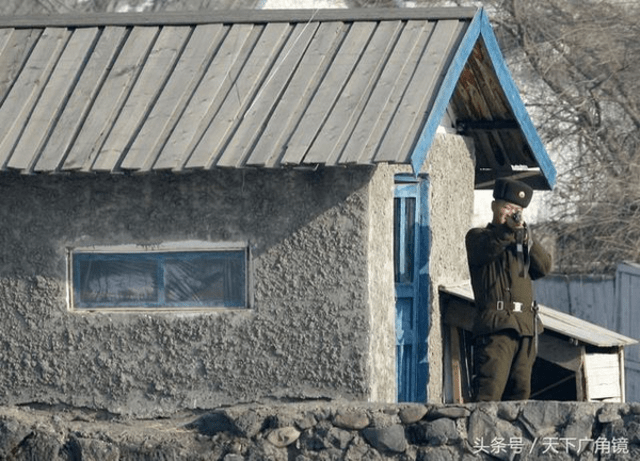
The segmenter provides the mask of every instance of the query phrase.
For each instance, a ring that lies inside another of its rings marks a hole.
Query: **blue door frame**
[[[396,300],[396,365],[398,402],[425,402],[427,398],[426,389],[428,378],[427,337],[429,322],[429,276],[428,272],[429,244],[429,214],[428,199],[429,183],[426,177],[416,177],[409,175],[397,175],[395,179],[394,212],[394,257]]]

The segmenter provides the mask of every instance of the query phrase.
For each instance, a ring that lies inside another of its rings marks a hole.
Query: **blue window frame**
[[[70,251],[73,288],[73,305],[77,309],[122,308],[248,308],[248,247],[224,248],[185,250],[125,251],[104,249],[74,250]]]

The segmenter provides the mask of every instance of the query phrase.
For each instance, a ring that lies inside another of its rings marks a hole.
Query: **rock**
[[[401,423],[398,412],[391,414],[383,412],[374,411],[369,413],[370,422],[369,426],[374,427],[387,427]]]
[[[444,445],[457,442],[461,440],[460,434],[459,434],[454,421],[447,418],[441,418],[433,421],[421,423],[423,431],[423,439],[426,444],[435,446]]]
[[[21,460],[42,460],[55,461],[62,460],[61,455],[63,446],[60,440],[52,435],[40,432],[33,433],[26,437],[13,451],[10,459],[18,461]]]
[[[393,425],[393,426],[382,428],[367,428],[362,431],[363,436],[371,446],[381,451],[401,453],[407,450],[407,441],[405,436],[404,427],[400,425]]]
[[[272,431],[268,434],[267,439],[271,444],[279,448],[283,448],[295,442],[299,438],[301,433],[295,428],[290,426],[276,429]]]
[[[8,419],[9,420],[0,421],[0,459],[10,459],[11,451],[23,440],[31,433],[31,430],[26,426],[14,420]]]
[[[607,425],[605,436],[609,439],[616,437],[624,437],[628,439],[629,443],[637,445],[640,444],[640,417],[634,415],[629,417],[625,418],[623,428],[621,423],[622,421]]]
[[[597,416],[598,422],[604,424],[613,422],[620,419],[621,417],[616,407],[612,407],[605,405],[598,411]]]
[[[265,439],[258,438],[248,446],[246,451],[242,454],[244,460],[255,460],[284,461],[288,461],[289,457],[287,448],[277,447],[267,440]],[[219,459],[212,456],[207,459]],[[163,461],[168,458],[162,458]]]
[[[553,433],[558,426],[563,426],[571,413],[569,404],[561,404],[556,401],[529,401],[524,405],[521,413],[518,419],[525,427],[532,437],[540,438]]]
[[[67,450],[75,455],[75,457],[70,456],[70,459],[79,459],[85,461],[118,461],[120,458],[120,452],[116,445],[102,441],[78,438],[72,438],[66,445]]]
[[[412,424],[419,421],[427,414],[428,410],[426,406],[422,405],[411,405],[401,409],[399,413],[399,418],[403,424]]]
[[[300,441],[301,445],[312,451],[321,451],[333,447],[327,437],[329,433],[335,427],[328,421],[324,420],[321,421],[314,427],[304,431],[301,436]]]
[[[228,454],[224,457],[223,461],[244,461],[244,457],[240,455],[236,454]]]
[[[299,429],[303,431],[312,427],[316,425],[317,424],[317,420],[313,414],[308,413],[303,416],[295,420],[295,424],[298,428]]]
[[[476,409],[471,415],[469,419],[468,430],[468,439],[470,443],[474,443],[475,440],[491,440],[495,435],[495,422],[484,410]]]
[[[476,409],[472,414],[469,419],[467,439],[473,453],[491,453],[491,457],[506,461],[512,460],[515,453],[510,445],[517,441],[522,447],[524,453],[528,448],[528,443],[523,436],[517,426],[487,413],[491,408],[486,407],[482,409]]]
[[[629,412],[636,415],[640,415],[640,402],[633,402],[629,404]]]
[[[263,418],[259,417],[255,411],[245,411],[234,415],[233,413],[224,413],[230,422],[230,423],[237,434],[244,437],[251,438],[260,432],[261,429],[264,422]]]
[[[377,461],[382,461],[383,457],[378,451],[359,437],[357,437],[355,441],[349,447],[346,451],[344,456],[339,456],[333,459],[355,460]]]
[[[439,419],[444,417],[454,419],[470,417],[468,416],[472,413],[469,409],[462,407],[451,406],[449,407],[437,407],[433,409],[428,413],[427,418],[431,420]]]
[[[417,451],[416,461],[450,461],[456,459],[460,459],[459,454],[450,447],[430,447],[426,448],[422,448]]]
[[[237,430],[235,425],[229,418],[229,417],[222,413],[210,413],[202,416],[185,426],[186,429],[195,430],[202,434],[211,436],[221,432],[236,432]]]
[[[328,449],[321,452],[315,456],[306,459],[303,461],[331,461],[343,459],[343,451],[339,449],[332,447]],[[378,457],[372,456],[354,457],[345,459],[364,460],[368,460],[375,461],[382,460],[378,454]],[[295,460],[298,461],[298,459]]]
[[[497,414],[500,418],[510,422],[515,421],[518,417],[520,413],[520,409],[518,405],[513,403],[504,403],[504,402],[498,405]]]
[[[562,432],[562,437],[573,443],[568,443],[567,447],[570,452],[579,456],[586,449],[588,445],[584,443],[573,442],[583,440],[591,437],[594,420],[594,415],[575,415],[564,429]]]
[[[339,412],[334,418],[333,423],[337,426],[346,429],[355,430],[359,430],[369,426],[370,420],[366,413],[362,411],[354,411]]]
[[[333,446],[342,450],[346,449],[354,437],[351,432],[346,430],[335,427],[332,427],[327,433],[325,437],[328,442]]]

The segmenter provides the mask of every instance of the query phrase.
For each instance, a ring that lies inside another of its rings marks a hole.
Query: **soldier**
[[[537,335],[541,328],[534,303],[532,281],[548,274],[551,268],[551,257],[533,238],[522,216],[523,211],[530,203],[533,191],[528,185],[511,179],[498,179],[495,184],[492,203],[493,219],[485,228],[473,228],[466,234],[466,246],[472,286],[478,312],[474,326],[474,391],[476,401],[524,400],[529,398],[531,390],[531,371],[536,357]]]

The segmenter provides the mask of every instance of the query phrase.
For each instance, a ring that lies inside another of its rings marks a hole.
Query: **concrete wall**
[[[376,179],[375,169],[338,169],[313,172],[223,171],[183,175],[119,176],[2,176],[0,215],[0,367],[0,404],[8,405],[35,402],[101,409],[123,414],[161,415],[185,408],[209,408],[229,403],[286,398],[332,398],[393,400],[396,386],[392,362],[393,323],[382,327],[392,314],[393,281],[389,261],[373,267],[371,261],[389,258],[392,241],[382,244],[392,232],[389,213],[392,203],[392,176],[387,172]],[[67,300],[67,247],[78,246],[179,242],[189,240],[216,242],[247,240],[253,247],[255,309],[179,313],[93,313],[70,311]],[[373,199],[383,199],[379,209],[372,210]]]
[[[377,168],[370,184],[369,243],[368,276],[369,282],[369,299],[373,302],[369,311],[371,328],[374,333],[369,349],[371,382],[370,401],[379,402],[392,402],[397,399],[396,376],[396,344],[395,319],[396,315],[394,269],[394,176],[397,171],[396,167],[382,165]]]
[[[429,402],[444,402],[443,384],[444,380],[443,361],[443,342],[440,303],[438,290],[440,286],[458,282],[469,278],[465,244],[465,235],[471,225],[474,199],[474,174],[475,168],[472,151],[463,137],[451,134],[437,134],[427,158],[424,169],[429,175],[430,189],[430,211],[431,251],[429,263],[429,271],[431,283],[430,329],[428,337],[429,379],[427,394]]]

